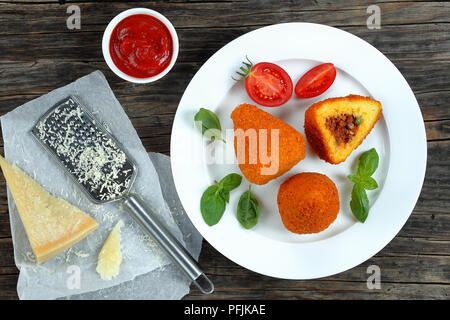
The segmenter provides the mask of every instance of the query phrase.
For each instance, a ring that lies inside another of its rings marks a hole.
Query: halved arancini
[[[371,131],[374,126],[381,116],[382,112],[382,107],[380,102],[367,97],[355,95],[351,95],[344,97],[327,99],[316,103],[311,106],[306,110],[304,127],[307,139],[311,146],[313,151],[322,159],[332,164],[337,164],[343,162],[362,142]]]

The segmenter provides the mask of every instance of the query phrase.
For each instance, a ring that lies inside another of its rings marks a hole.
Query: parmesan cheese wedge
[[[28,176],[16,166],[11,164],[0,156],[0,165],[5,177],[10,191],[16,205],[34,254],[36,262],[39,264],[49,259],[73,245],[85,237],[98,227],[98,223],[88,215],[66,201],[51,195],[46,191],[36,182]]]
[[[119,274],[120,266],[122,261],[121,246],[121,238],[120,229],[123,225],[122,219],[119,221],[112,230],[104,244],[99,254],[98,258],[98,262],[96,270],[100,275],[103,280],[110,280]]]

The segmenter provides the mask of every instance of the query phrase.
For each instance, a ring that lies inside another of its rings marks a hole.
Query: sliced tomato
[[[279,106],[285,103],[292,96],[293,90],[293,84],[291,79],[287,72],[276,64],[266,62],[262,62],[253,66],[249,74],[245,79],[245,87],[248,94],[252,100],[261,105],[271,107]]]
[[[311,69],[300,78],[295,87],[295,93],[297,97],[302,98],[310,98],[315,97],[323,93],[331,86],[335,79],[336,75],[336,71],[334,65],[331,63],[325,63],[315,67]]]

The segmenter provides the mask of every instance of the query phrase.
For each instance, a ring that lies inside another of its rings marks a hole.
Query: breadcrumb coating
[[[305,158],[306,143],[302,134],[283,121],[253,105],[247,104],[242,104],[235,108],[231,115],[234,125],[235,137],[234,141],[235,151],[241,171],[248,181],[255,184],[262,185],[280,176],[288,171],[300,161]],[[274,129],[278,129],[278,143],[272,136]],[[252,145],[249,140],[252,138],[252,129],[257,143]],[[261,151],[261,146],[266,148],[266,158]],[[267,136],[267,140],[261,140],[263,136]],[[244,132],[247,136],[241,139]]]
[[[289,231],[300,234],[308,234],[321,232],[327,228],[336,218],[339,212],[339,200],[338,191],[333,181],[323,174],[311,172],[307,172],[294,175],[282,183],[279,189],[277,201],[280,214],[284,225]]]

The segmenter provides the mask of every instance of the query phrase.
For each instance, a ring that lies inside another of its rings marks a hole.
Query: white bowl
[[[147,83],[155,81],[163,77],[171,70],[175,63],[179,52],[179,40],[175,29],[169,20],[164,16],[158,12],[147,8],[135,8],[126,10],[115,16],[109,23],[104,32],[102,42],[102,50],[105,61],[109,67],[116,75],[125,80],[136,83]],[[111,57],[109,47],[111,35],[117,24],[127,17],[136,14],[144,14],[149,15],[161,21],[168,29],[172,38],[173,46],[173,51],[171,61],[168,67],[158,74],[152,77],[144,78],[139,78],[133,77],[121,71],[114,63]]]

